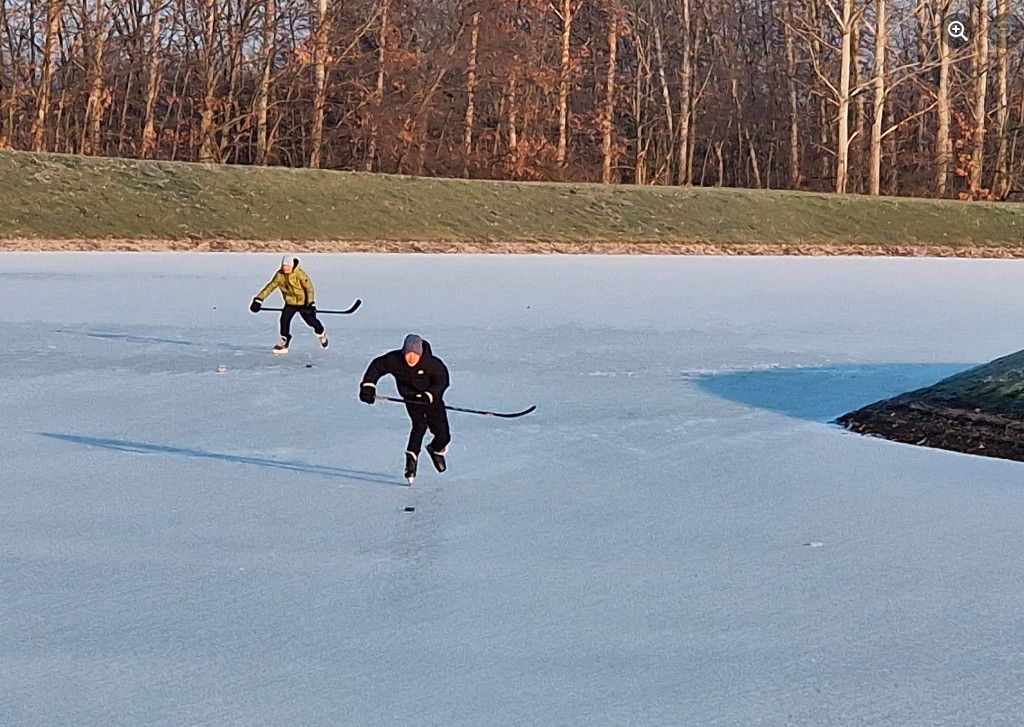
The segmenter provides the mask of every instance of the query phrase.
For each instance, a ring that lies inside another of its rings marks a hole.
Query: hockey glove
[[[363,384],[360,389],[359,396],[360,401],[367,404],[374,404],[376,396],[375,387],[371,385]]]
[[[252,313],[257,313],[261,310],[262,306],[262,300],[258,298],[254,298],[251,303],[249,308]]]

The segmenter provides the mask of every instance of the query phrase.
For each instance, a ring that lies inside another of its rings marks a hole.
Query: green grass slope
[[[645,242],[892,244],[1016,246],[1024,245],[1024,205],[971,203],[745,190],[471,181],[323,171],[223,166],[34,154],[0,151],[0,238],[79,239],[109,238],[166,239],[306,240]]]

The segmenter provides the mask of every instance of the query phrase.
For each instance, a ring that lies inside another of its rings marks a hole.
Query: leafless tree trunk
[[[3,79],[17,75],[16,67],[17,63],[16,58],[11,58],[10,68],[5,61],[6,56],[4,52],[2,41],[9,37],[10,28],[6,2],[0,1],[0,83],[7,87],[11,84],[3,84]],[[8,144],[12,136],[14,123],[13,114],[17,93],[11,88],[9,98],[5,98],[2,92],[5,89],[0,89],[0,143]]]
[[[753,144],[749,130],[745,128],[742,134],[745,138],[753,176],[755,188],[764,188],[765,184],[762,177],[761,167],[754,144]]]
[[[308,165],[311,168],[319,168],[321,164],[323,143],[323,137],[326,103],[328,42],[330,35],[330,26],[327,0],[318,0],[317,25],[313,45],[314,84],[313,117],[311,133],[311,147]]]
[[[693,24],[691,8],[691,0],[681,0],[682,30],[682,61],[680,71],[680,112],[677,124],[679,142],[677,152],[677,180],[680,185],[688,185],[692,182],[691,169],[691,144],[690,133],[692,118],[694,61],[693,52]]]
[[[55,56],[63,9],[63,0],[47,0],[47,14],[41,77],[36,100],[36,111],[33,126],[31,131],[32,143],[32,151],[45,151],[45,138],[49,117],[51,88],[53,83]]]
[[[936,194],[941,197],[946,195],[949,167],[952,154],[952,147],[950,135],[951,115],[950,95],[951,51],[948,43],[944,41],[943,20],[949,9],[948,0],[941,0],[933,10],[933,35],[939,56],[939,80],[936,92],[936,104],[937,126],[935,144],[935,184]]]
[[[929,17],[932,0],[918,0],[915,10],[917,37],[917,52],[916,59],[922,71],[931,60],[929,50],[929,38],[933,25]],[[919,149],[924,149],[927,124],[924,117],[929,100],[926,94],[921,93],[917,95],[917,110],[921,115],[921,119],[917,126],[916,140]]]
[[[660,16],[655,11],[653,0],[649,0],[649,10],[652,20],[656,62],[661,95],[661,101],[664,111],[669,142],[666,164],[671,168],[675,144],[676,142],[674,116],[672,108],[671,95],[667,79],[665,54],[662,41]],[[663,178],[664,183],[671,184],[671,173]]]
[[[802,178],[800,160],[800,134],[798,100],[796,52],[794,37],[792,0],[786,0],[784,9],[785,15],[783,32],[784,36],[786,64],[786,71],[789,112],[789,156],[788,156],[790,184],[793,188],[798,189],[802,186]]]
[[[611,7],[608,11],[608,59],[605,88],[605,107],[603,115],[602,152],[602,182],[609,185],[613,180],[613,135],[615,112],[615,87],[618,35],[618,23],[617,8]]]
[[[381,8],[377,42],[377,65],[372,108],[372,115],[369,146],[365,163],[365,171],[373,171],[377,158],[379,127],[385,88],[385,67],[387,52],[388,19],[390,0],[381,0]]]
[[[566,162],[568,129],[568,107],[569,89],[572,75],[571,54],[571,35],[574,12],[572,0],[561,0],[561,8],[558,12],[562,24],[560,73],[558,95],[558,139],[556,155],[556,160],[559,166],[564,166]]]
[[[1010,110],[1009,87],[1009,54],[1008,41],[1010,4],[1009,0],[997,0],[997,11],[1000,22],[997,37],[997,91],[998,105],[996,111],[997,152],[994,166],[995,170],[993,190],[998,199],[1005,199],[1011,187],[1011,181],[1008,165],[1009,144],[1008,131]]]
[[[869,194],[880,195],[881,185],[881,169],[883,130],[885,111],[886,87],[886,48],[888,43],[887,14],[886,0],[876,0],[875,48],[874,59],[874,90],[873,119],[871,136]]]
[[[507,103],[508,113],[508,147],[513,161],[517,161],[519,143],[517,130],[518,118],[517,88],[518,78],[517,70],[518,58],[515,58],[508,83]]]
[[[262,39],[260,51],[260,64],[261,72],[256,105],[256,128],[257,136],[255,162],[259,165],[267,165],[270,149],[270,138],[268,122],[268,114],[270,94],[276,48],[277,9],[276,0],[264,0],[262,31]]]
[[[470,46],[467,65],[466,86],[467,102],[464,121],[464,136],[463,140],[464,168],[463,176],[469,176],[469,167],[473,144],[473,130],[475,107],[475,98],[477,82],[477,55],[479,36],[480,12],[473,12],[471,19]]]
[[[147,52],[145,95],[142,131],[139,143],[139,155],[143,158],[149,158],[155,147],[156,141],[155,118],[155,109],[157,94],[161,83],[160,72],[160,36],[162,4],[162,0],[151,0],[149,7],[149,32]]]
[[[971,198],[978,199],[983,195],[984,153],[987,119],[987,102],[989,55],[989,17],[988,0],[976,0],[973,65],[975,79],[973,145],[969,178]]]
[[[105,0],[93,0],[95,4],[95,15],[90,24],[92,26],[90,34],[91,55],[89,66],[89,93],[86,110],[81,147],[81,154],[94,154],[100,139],[102,114],[104,110],[104,64],[107,16]]]
[[[864,87],[861,64],[861,13],[858,9],[855,15],[851,35],[851,100],[854,122],[854,129],[850,141],[848,191],[859,193],[863,191],[863,167],[858,166],[857,161],[865,158],[865,144],[868,138],[867,130],[866,95],[861,92]]]
[[[648,89],[653,78],[645,52],[643,40],[634,28],[633,41],[638,53],[639,67],[633,78],[633,88],[631,96],[631,104],[635,127],[633,165],[633,183],[639,185],[647,184],[647,135],[645,131],[646,119],[645,106],[648,100]]]
[[[829,102],[826,92],[835,90],[826,84],[826,89],[818,91],[818,144],[819,174],[822,179],[828,178],[831,173],[832,160],[825,151],[829,146],[829,131],[833,123],[833,119],[829,113]],[[806,22],[811,27],[809,59],[815,67],[819,79],[823,80],[821,71],[818,67],[824,57],[824,44],[822,40],[823,30],[823,25],[821,4],[816,0],[806,0],[807,16]]]
[[[834,7],[829,6],[839,24],[841,33],[840,77],[838,91],[837,155],[836,170],[836,193],[846,194],[849,174],[849,149],[850,143],[849,120],[851,96],[851,83],[852,43],[857,19],[853,0],[843,0],[841,15]]]
[[[203,57],[204,63],[203,98],[200,117],[199,140],[199,162],[210,163],[216,161],[214,146],[214,116],[217,99],[218,68],[216,55],[219,14],[216,0],[203,0]]]

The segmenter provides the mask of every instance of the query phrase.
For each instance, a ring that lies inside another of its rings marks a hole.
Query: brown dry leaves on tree
[[[151,0],[106,4],[108,12],[94,15],[92,2],[5,0],[0,15],[0,139],[10,148],[131,156],[146,148],[149,158],[258,163],[427,174],[520,179],[553,179],[811,189],[987,199],[1018,199],[1024,189],[1024,74],[1011,72],[1024,61],[1024,46],[975,45],[952,53],[935,38],[943,7],[939,0],[921,0],[907,7],[882,0],[478,0],[458,4],[433,0],[359,0],[327,4],[323,25],[318,22],[321,0]]]

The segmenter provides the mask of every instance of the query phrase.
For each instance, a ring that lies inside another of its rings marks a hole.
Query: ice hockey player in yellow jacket
[[[286,255],[282,258],[280,268],[269,283],[254,297],[250,306],[250,311],[256,313],[260,311],[264,300],[276,290],[280,290],[285,303],[280,318],[280,341],[274,346],[273,353],[283,355],[288,353],[291,338],[290,327],[292,320],[297,312],[304,322],[313,328],[323,349],[328,347],[328,341],[322,323],[317,319],[313,284],[304,270],[300,269],[298,258],[291,255]]]

